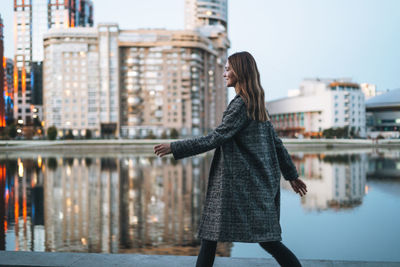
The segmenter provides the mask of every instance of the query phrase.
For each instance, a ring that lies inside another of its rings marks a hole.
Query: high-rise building
[[[43,115],[46,129],[51,126],[56,126],[59,131],[59,135],[63,136],[70,129],[76,136],[85,135],[87,130],[91,130],[95,136],[100,136],[100,86],[99,51],[103,51],[107,47],[99,49],[98,32],[96,28],[86,28],[79,27],[67,29],[51,29],[44,35],[44,43],[45,55],[43,63]],[[105,74],[107,78],[110,75]]]
[[[323,130],[330,128],[347,127],[349,132],[361,137],[365,137],[366,131],[366,125],[365,104],[364,95],[360,88],[359,84],[352,82],[351,79],[344,78],[342,79],[305,79],[300,86],[299,94],[300,95],[267,102],[267,108],[277,131],[282,135],[291,137],[300,135],[309,136],[321,136]]]
[[[193,30],[194,29],[205,26],[219,26],[223,31],[227,32],[227,0],[185,0],[185,28]]]
[[[228,22],[227,17],[227,0],[185,0],[185,28],[189,30],[195,30],[212,41],[214,48],[217,52],[216,56],[218,64],[225,64],[227,57],[227,50],[230,46],[230,42],[227,33]],[[222,114],[227,104],[227,90],[224,85],[223,76],[223,68],[220,73],[218,68],[214,74],[217,81],[216,86],[215,103],[225,103],[217,106],[212,112],[218,114]]]
[[[183,135],[197,135],[205,133],[219,124],[222,117],[222,111],[226,106],[226,90],[223,84],[222,76],[224,64],[219,57],[219,52],[212,41],[196,31],[140,30],[121,30],[119,39],[121,64],[120,68],[121,82],[120,88],[121,104],[121,135],[125,137],[144,137],[152,133],[157,136],[167,133],[175,128]]]
[[[218,57],[219,51],[210,39],[196,31],[142,30],[120,30],[116,24],[99,24],[98,28],[51,29],[45,36],[44,40],[45,53],[43,73],[43,95],[45,127],[56,126],[62,134],[71,129],[75,135],[84,135],[89,128],[97,136],[145,137],[152,134],[158,136],[170,133],[174,128],[184,135],[198,135],[206,132],[220,123],[226,102],[226,95],[222,77],[224,62]]]
[[[5,112],[5,102],[4,73],[4,69],[6,64],[6,60],[4,56],[4,41],[3,30],[4,24],[3,26],[3,21],[0,14],[0,58],[1,62],[0,67],[0,127],[5,127],[6,125]]]
[[[42,74],[43,48],[43,34],[50,28],[65,28],[79,26],[93,26],[93,5],[91,0],[37,0],[33,1],[23,0],[14,0],[14,7],[15,47],[15,65],[14,74],[15,84],[14,88],[15,92],[14,99],[15,99],[14,112],[15,116],[25,124],[31,124],[33,115],[41,109],[42,101],[41,97],[42,93],[41,78]]]
[[[6,123],[7,125],[13,122],[14,118],[13,114],[14,96],[14,80],[13,82],[14,77],[13,73],[14,69],[14,63],[12,59],[8,58],[4,58],[3,64],[4,72],[4,85],[5,115]]]

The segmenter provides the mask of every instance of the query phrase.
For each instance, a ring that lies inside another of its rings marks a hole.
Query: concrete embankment
[[[58,140],[54,141],[42,140],[0,140],[0,151],[34,150],[36,151],[47,150],[72,150],[93,149],[108,149],[110,148],[122,150],[130,150],[136,148],[146,149],[151,148],[156,144],[176,141],[171,139],[98,139],[94,140]],[[341,148],[373,148],[377,147],[388,148],[400,147],[400,139],[384,139],[380,140],[360,139],[282,139],[285,145],[289,147],[310,148],[309,147],[330,149]]]
[[[70,266],[77,267],[83,266],[88,267],[119,266],[123,267],[127,266],[148,267],[186,267],[195,266],[196,257],[190,256],[172,256],[150,255],[128,254],[106,254],[84,253],[37,252],[24,252],[0,251],[0,266]],[[360,266],[367,267],[400,267],[400,262],[377,262],[355,261],[310,260],[301,260],[302,266],[307,267],[356,267]],[[233,258],[221,257],[217,257],[215,261],[214,267],[267,267],[280,266],[272,259]]]

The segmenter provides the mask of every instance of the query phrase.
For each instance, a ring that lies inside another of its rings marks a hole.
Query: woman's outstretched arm
[[[236,97],[227,110],[221,124],[214,130],[205,136],[188,139],[174,142],[170,144],[160,144],[155,146],[154,150],[157,155],[161,156],[172,153],[176,160],[205,152],[213,149],[221,145],[226,141],[234,136],[238,132],[245,127],[248,121],[246,105],[245,104],[241,97]]]

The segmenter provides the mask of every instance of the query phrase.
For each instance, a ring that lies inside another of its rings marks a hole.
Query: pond
[[[155,158],[148,150],[129,153],[105,153],[21,152],[0,156],[0,250],[23,251],[48,251],[197,255],[200,243],[196,236],[203,205],[212,152],[175,162],[171,157]],[[329,259],[385,261],[400,261],[400,150],[368,150],[303,152],[296,149],[291,154],[301,177],[308,186],[308,194],[302,198],[292,192],[288,183],[282,179],[281,221],[283,242],[301,259]],[[256,244],[236,243],[219,243],[217,255],[231,257],[271,257]]]

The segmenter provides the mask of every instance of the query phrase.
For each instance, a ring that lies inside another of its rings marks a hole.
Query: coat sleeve
[[[231,138],[242,129],[246,126],[248,121],[246,106],[243,100],[238,96],[231,104],[226,111],[221,124],[214,130],[205,136],[194,138],[173,142],[171,144],[171,149],[173,156],[176,160],[206,152],[220,146],[225,142]]]
[[[289,153],[288,152],[284,146],[283,143],[276,133],[274,129],[273,132],[275,147],[278,158],[279,164],[280,169],[285,180],[294,180],[298,178],[298,173]]]

